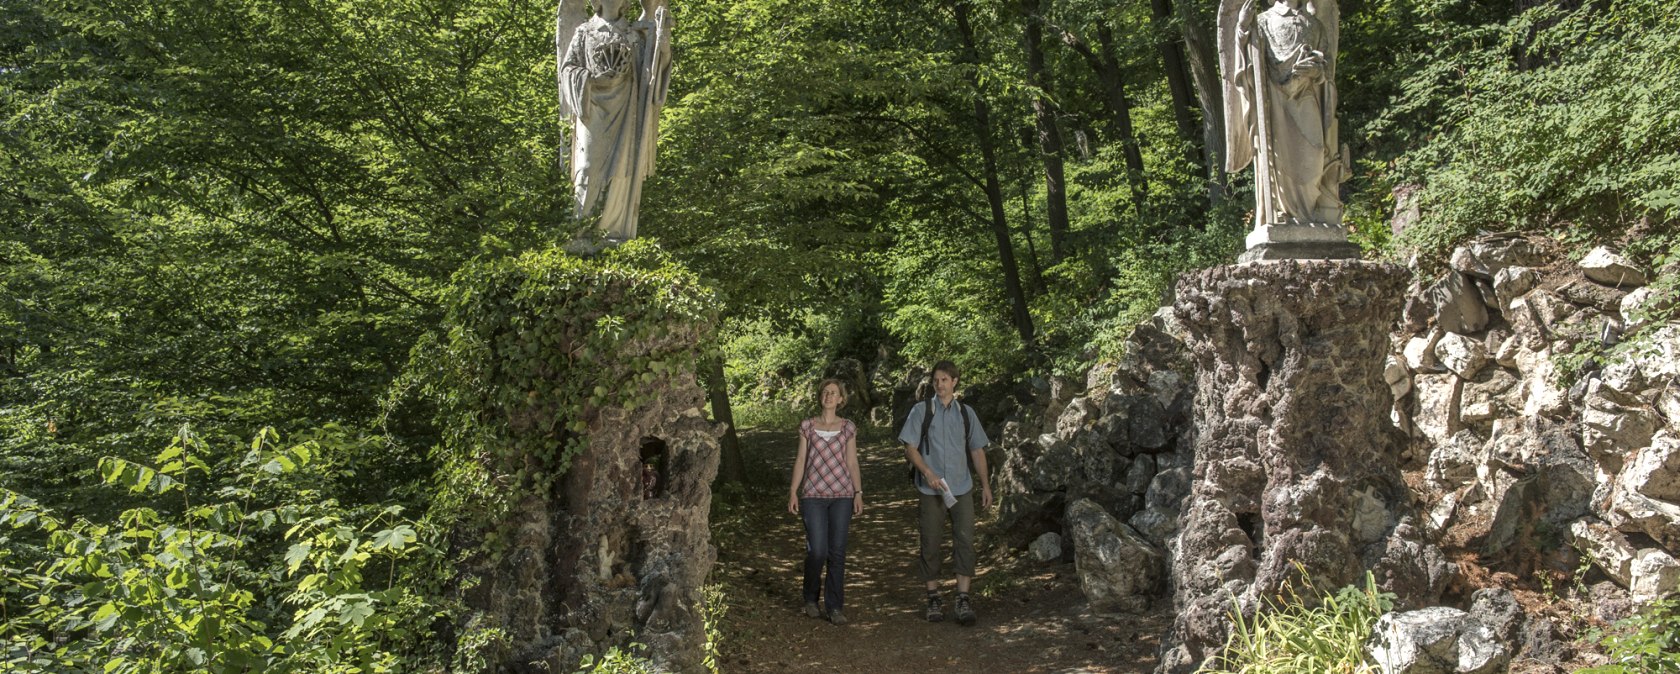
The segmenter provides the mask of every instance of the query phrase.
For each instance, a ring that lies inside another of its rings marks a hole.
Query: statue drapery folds
[[[1252,163],[1255,167],[1256,231],[1250,237],[1250,247],[1259,242],[1300,241],[1345,241],[1339,186],[1350,174],[1346,152],[1338,140],[1336,77],[1338,10],[1336,0],[1278,0],[1266,9],[1267,0],[1222,0],[1219,24],[1220,59],[1223,72],[1228,153],[1227,170],[1235,172]]]
[[[645,0],[640,18],[633,21],[624,18],[625,0],[592,0],[597,12],[588,17],[588,0],[561,0],[557,14],[557,46],[560,113],[572,126],[571,168],[578,219],[596,218],[599,234],[612,243],[635,237],[642,184],[653,172],[660,111],[665,101],[671,69],[671,17],[664,0]]]

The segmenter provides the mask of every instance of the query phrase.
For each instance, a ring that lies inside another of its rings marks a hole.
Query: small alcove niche
[[[642,465],[641,482],[641,492],[644,499],[651,499],[661,497],[665,495],[669,481],[670,450],[668,444],[662,439],[651,436],[644,436],[640,442],[640,461]]]

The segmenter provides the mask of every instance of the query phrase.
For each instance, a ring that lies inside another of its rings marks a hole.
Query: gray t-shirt
[[[966,494],[973,489],[973,477],[968,468],[968,459],[963,447],[964,431],[963,422],[958,409],[966,410],[970,422],[968,451],[986,447],[989,440],[975,412],[955,399],[949,405],[939,404],[934,397],[934,412],[928,434],[928,447],[923,459],[932,472],[947,481],[954,496]],[[921,401],[912,408],[898,437],[904,444],[919,448],[924,410],[931,401]],[[924,494],[933,495],[939,493],[918,480],[917,487]]]

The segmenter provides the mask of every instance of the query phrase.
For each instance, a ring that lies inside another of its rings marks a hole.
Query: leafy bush
[[[1569,11],[1557,3],[1542,3],[1503,24],[1465,28],[1444,36],[1422,66],[1407,78],[1401,99],[1386,113],[1395,120],[1426,110],[1433,112],[1425,142],[1399,160],[1399,173],[1423,184],[1421,221],[1402,235],[1401,245],[1438,255],[1478,229],[1551,231],[1579,246],[1615,237],[1641,219],[1671,222],[1680,217],[1680,72],[1670,55],[1680,52],[1680,17],[1667,0],[1616,0],[1584,3]]]
[[[1378,618],[1393,607],[1394,595],[1378,591],[1373,575],[1368,572],[1364,589],[1350,585],[1334,593],[1326,593],[1312,606],[1289,586],[1274,605],[1255,611],[1253,617],[1244,617],[1239,606],[1232,614],[1233,627],[1224,652],[1209,661],[1200,671],[1209,674],[1317,674],[1334,673],[1357,674],[1376,671],[1366,660],[1364,647]]]
[[[1604,647],[1611,660],[1611,664],[1582,670],[1582,674],[1669,674],[1680,673],[1680,599],[1668,598],[1654,602],[1635,615],[1618,622],[1610,632],[1594,630],[1587,638]]]
[[[431,568],[441,551],[438,533],[423,523],[401,519],[401,507],[346,508],[295,486],[308,482],[322,444],[316,440],[284,448],[271,428],[259,433],[246,453],[214,467],[204,459],[215,456],[205,442],[183,429],[151,466],[110,457],[99,464],[104,486],[121,487],[145,504],[124,510],[112,523],[63,518],[13,490],[0,491],[0,569],[11,582],[0,587],[0,662],[10,668],[48,672],[266,671],[271,672],[375,672],[400,670],[404,654],[421,652],[440,607],[422,592],[429,578],[414,571]]]

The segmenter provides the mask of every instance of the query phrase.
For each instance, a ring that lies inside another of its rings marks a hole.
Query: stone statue
[[[1278,0],[1263,12],[1256,5],[1271,0],[1222,0],[1218,29],[1227,136],[1227,170],[1234,172],[1255,164],[1256,213],[1244,261],[1257,259],[1358,257],[1358,248],[1347,242],[1338,187],[1350,174],[1347,149],[1338,143],[1335,77],[1337,59],[1338,9],[1336,0]]]
[[[660,111],[665,101],[671,69],[671,18],[664,0],[644,0],[642,15],[633,22],[624,17],[626,0],[559,0],[556,36],[560,113],[572,125],[571,172],[579,220],[596,219],[599,234],[612,246],[636,236],[639,198],[644,180],[654,172],[654,157]],[[588,16],[588,3],[595,4],[596,14]]]

